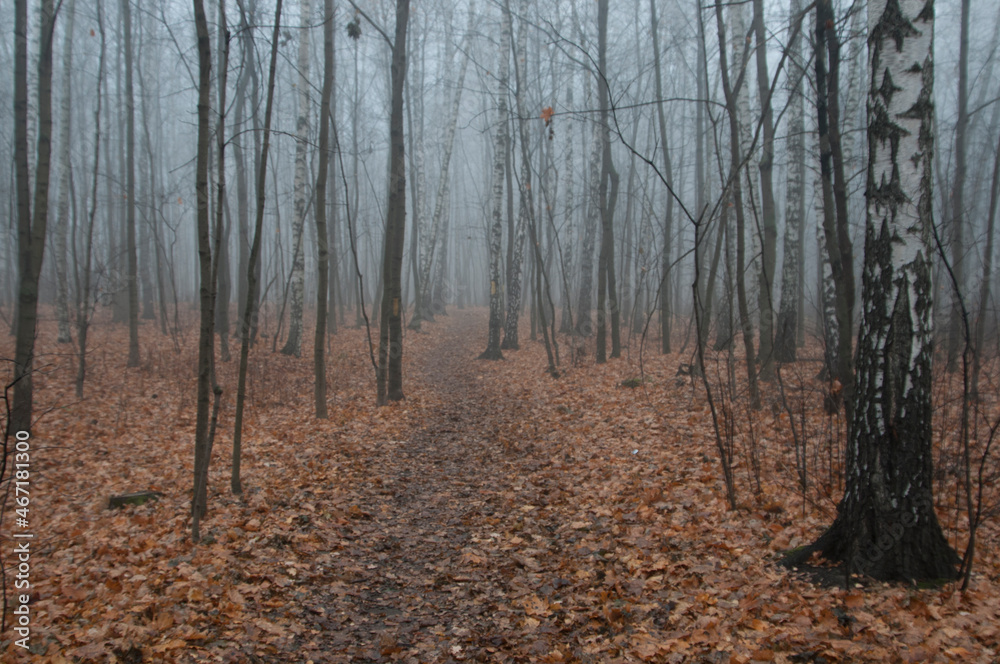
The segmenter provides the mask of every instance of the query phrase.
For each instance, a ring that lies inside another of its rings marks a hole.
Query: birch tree
[[[805,133],[803,85],[801,31],[793,29],[802,11],[801,0],[791,0],[789,26],[791,37],[788,47],[789,67],[786,79],[786,89],[789,95],[789,116],[786,141],[787,170],[785,214],[785,231],[783,241],[784,255],[782,269],[781,298],[775,334],[774,350],[775,360],[779,362],[795,362],[797,352],[798,300],[801,287],[799,276],[805,212],[805,161],[804,138]]]
[[[292,230],[291,303],[288,337],[281,353],[298,357],[301,353],[304,297],[304,258],[303,235],[305,219],[309,205],[307,152],[309,135],[309,68],[310,64],[309,35],[311,15],[311,0],[300,0],[301,11],[297,65],[298,77],[297,90],[298,104],[296,126],[296,146],[294,168],[294,211]]]
[[[933,75],[932,44],[934,21],[932,6],[922,0],[872,0],[868,6],[869,58],[867,200],[864,267],[862,275],[862,315],[855,364],[857,378],[854,413],[847,450],[845,491],[834,524],[815,542],[788,561],[795,563],[818,551],[831,560],[846,562],[848,572],[857,571],[882,580],[954,579],[958,558],[943,535],[934,510],[931,416],[932,313],[932,231]]]
[[[528,151],[528,138],[526,128],[527,116],[524,99],[526,86],[527,34],[526,16],[527,8],[527,0],[519,0],[519,26],[514,51],[515,73],[515,99],[521,156],[519,182],[519,198],[517,222],[513,234],[508,237],[511,257],[508,277],[509,289],[506,298],[507,309],[504,327],[504,338],[500,349],[519,349],[518,332],[519,316],[522,303],[522,272],[524,260],[524,244],[528,221],[532,205],[530,193],[531,173]],[[509,0],[505,0],[503,10],[510,14]]]
[[[489,249],[490,310],[487,347],[478,359],[502,359],[501,342],[501,331],[503,324],[503,281],[500,273],[503,227],[503,207],[505,156],[507,152],[508,135],[507,100],[509,80],[509,55],[511,28],[510,12],[502,11],[499,56],[496,90],[497,118],[496,122],[493,149],[492,190],[492,221],[489,227],[488,241]]]

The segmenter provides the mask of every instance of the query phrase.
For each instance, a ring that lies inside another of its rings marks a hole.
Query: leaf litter
[[[175,354],[170,341],[147,334],[142,370],[126,371],[118,354],[123,330],[97,326],[86,400],[72,399],[73,361],[58,355],[36,380],[39,409],[47,411],[33,435],[32,518],[37,531],[32,568],[32,652],[0,642],[6,662],[715,662],[996,662],[1000,608],[996,558],[986,552],[972,590],[963,594],[951,587],[927,590],[879,584],[848,588],[820,587],[775,565],[781,550],[808,542],[828,520],[833,506],[807,506],[777,479],[788,457],[776,433],[761,497],[729,512],[715,459],[710,419],[698,389],[668,381],[678,357],[648,359],[640,389],[620,389],[635,361],[570,367],[558,381],[546,375],[543,348],[530,343],[501,362],[476,361],[487,323],[482,311],[456,311],[422,333],[408,333],[404,360],[407,400],[378,410],[361,330],[343,329],[331,339],[329,366],[331,418],[320,422],[311,417],[311,361],[257,350],[252,354],[243,464],[244,496],[228,493],[235,366],[219,363],[220,381],[226,391],[212,463],[207,533],[198,545],[189,540],[195,382],[193,341]],[[107,497],[136,490],[159,491],[161,500],[109,511]],[[54,331],[46,327],[38,341],[43,351],[54,352]],[[995,549],[996,531],[986,526],[980,550]]]

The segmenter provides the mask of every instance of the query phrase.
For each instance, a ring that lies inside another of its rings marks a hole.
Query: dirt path
[[[424,426],[401,441],[373,441],[369,455],[362,460],[372,481],[367,487],[355,487],[360,502],[333,571],[332,583],[310,602],[320,608],[312,611],[329,661],[375,662],[392,661],[486,661],[505,641],[501,635],[511,624],[496,613],[509,594],[506,582],[512,564],[498,547],[500,536],[491,529],[503,516],[503,498],[511,483],[512,462],[495,437],[501,405],[479,385],[472,341],[481,336],[472,315],[457,311],[439,325],[445,326],[443,342],[418,363],[424,365],[419,375],[411,378],[410,390],[426,393],[427,412]]]

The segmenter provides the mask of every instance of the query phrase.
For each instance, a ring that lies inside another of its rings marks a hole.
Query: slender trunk
[[[380,405],[404,399],[402,385],[402,360],[403,350],[402,327],[402,300],[401,283],[405,233],[406,193],[405,140],[403,126],[403,88],[407,67],[406,46],[410,4],[409,0],[397,0],[395,36],[392,48],[391,73],[390,156],[390,172],[383,260],[383,290],[380,319],[379,370],[376,401]]]
[[[121,4],[124,38],[126,137],[126,193],[125,200],[126,212],[125,219],[126,233],[129,342],[127,367],[139,367],[140,360],[138,330],[139,305],[138,296],[138,269],[135,227],[136,221],[134,147],[135,126],[134,117],[133,66],[131,4],[130,0],[122,0]]]
[[[773,360],[773,286],[776,258],[777,228],[772,176],[774,157],[774,125],[768,72],[763,0],[753,0],[758,91],[761,103],[762,149],[759,167],[761,192],[762,242],[761,268],[759,274],[759,327],[760,339],[759,354],[761,380],[771,381],[774,375]]]
[[[206,16],[202,0],[193,0],[198,50],[199,73],[198,88],[198,134],[196,168],[197,228],[200,287],[200,326],[197,374],[197,403],[195,441],[194,487],[192,502],[192,540],[200,540],[200,520],[206,512],[201,482],[203,468],[208,464],[210,402],[212,371],[212,356],[214,344],[214,313],[212,305],[212,256],[210,236],[209,180],[209,154],[211,135],[210,123],[211,49]]]
[[[419,283],[423,285],[424,290],[423,299],[425,305],[430,304],[429,309],[431,316],[445,313],[444,283],[447,252],[448,215],[447,210],[449,202],[449,170],[459,115],[464,84],[470,58],[466,55],[474,24],[475,2],[471,2],[468,12],[468,23],[460,52],[461,63],[453,99],[443,141],[441,168],[434,209],[426,251],[422,255]],[[435,274],[432,282],[431,275],[432,262],[435,264]],[[436,264],[434,261],[435,251],[437,255]]]
[[[967,135],[969,123],[968,104],[968,75],[970,0],[961,0],[961,23],[959,41],[957,116],[955,131],[955,174],[952,194],[951,235],[951,266],[957,292],[952,293],[952,305],[947,332],[947,371],[952,372],[957,369],[963,333],[960,299],[965,295],[965,232],[966,220],[965,185],[967,177]]]
[[[319,146],[319,163],[316,187],[315,219],[318,249],[318,274],[316,328],[314,343],[314,398],[316,419],[328,418],[326,398],[326,365],[325,356],[328,292],[328,237],[326,219],[326,203],[329,155],[330,113],[330,100],[333,83],[333,35],[334,17],[333,0],[324,0],[324,69],[321,98]]]
[[[657,121],[662,152],[664,176],[668,184],[667,200],[663,226],[664,230],[664,239],[661,269],[661,281],[659,286],[661,339],[660,351],[664,354],[671,353],[671,335],[672,317],[670,296],[671,290],[670,270],[671,266],[673,226],[673,192],[669,190],[673,186],[667,127],[664,108],[660,50],[658,28],[658,18],[656,12],[656,0],[650,0],[650,26],[653,44],[655,89],[657,101]]]
[[[288,338],[281,352],[287,355],[300,356],[303,331],[304,286],[304,259],[303,232],[309,204],[307,155],[309,136],[309,68],[310,64],[309,33],[311,26],[311,0],[300,0],[301,16],[297,65],[298,75],[298,106],[296,126],[296,145],[294,175],[294,213],[292,227],[293,250],[290,285],[291,303]]]
[[[519,183],[519,207],[516,227],[513,235],[508,238],[509,255],[508,276],[507,311],[504,328],[504,336],[501,349],[519,349],[518,331],[519,317],[522,306],[522,275],[524,259],[524,243],[528,217],[532,214],[533,206],[531,194],[531,171],[528,151],[527,116],[524,99],[526,86],[527,28],[525,21],[528,6],[526,0],[521,0],[519,6],[520,23],[514,51],[515,73],[515,98],[519,135],[518,139],[521,155]],[[505,0],[504,11],[509,12],[509,1]]]
[[[734,70],[738,72],[735,84],[730,83],[726,49],[726,39],[721,6],[716,5],[716,15],[719,38],[720,68],[729,118],[730,132],[731,161],[730,182],[736,217],[736,263],[734,267],[737,287],[737,302],[744,346],[750,406],[755,409],[760,408],[760,397],[758,388],[753,337],[753,328],[749,310],[744,274],[744,268],[746,264],[745,231],[745,214],[743,203],[740,172],[742,168],[742,153],[740,135],[740,118],[737,99],[744,81],[745,69],[741,62]]]
[[[783,241],[784,255],[782,270],[781,299],[774,345],[775,360],[779,362],[792,362],[796,360],[799,316],[798,307],[798,294],[801,289],[799,266],[801,261],[802,238],[805,221],[805,199],[804,100],[802,87],[803,71],[800,67],[802,32],[793,28],[801,12],[801,0],[791,0],[789,29],[793,32],[788,48],[790,64],[785,84],[789,95],[789,119],[786,139],[788,159],[786,193],[785,232]]]
[[[103,18],[103,8],[101,0],[96,0],[96,10],[98,26],[101,41],[98,68],[95,105],[94,156],[92,174],[93,175],[86,232],[84,240],[84,266],[82,272],[82,283],[77,283],[77,326],[78,360],[75,388],[76,397],[81,400],[84,395],[84,382],[86,375],[87,341],[92,307],[90,303],[91,275],[93,248],[93,239],[96,213],[100,155],[102,90],[104,73],[106,46],[106,37]]]
[[[38,288],[46,238],[51,150],[51,94],[53,37],[55,21],[55,14],[52,0],[41,0],[41,37],[38,62],[38,116],[33,205],[30,196],[28,142],[27,39],[27,0],[15,0],[15,9],[14,137],[17,207],[18,261],[19,273],[13,389],[13,399],[7,431],[30,431],[32,423],[34,350],[37,327]]]
[[[502,11],[499,63],[496,92],[497,114],[493,150],[492,211],[492,223],[489,228],[489,241],[490,311],[487,348],[478,358],[483,359],[503,359],[500,346],[503,321],[503,285],[500,272],[501,250],[503,230],[503,204],[505,161],[507,151],[508,133],[507,91],[509,79],[509,70],[511,22],[509,11]]]
[[[599,265],[598,302],[598,326],[596,343],[597,363],[606,362],[606,329],[610,319],[612,342],[611,358],[620,357],[620,316],[616,285],[613,219],[619,183],[619,176],[613,165],[611,154],[609,115],[610,104],[607,73],[607,34],[608,0],[598,0],[599,61],[600,76],[598,83],[602,155],[601,166],[601,177],[598,193],[602,232]]]
[[[251,330],[255,327],[256,307],[259,278],[258,264],[261,250],[263,220],[265,208],[267,161],[269,148],[276,68],[283,0],[277,0],[272,40],[262,141],[257,173],[255,229],[248,260],[247,273],[247,296],[243,311],[240,334],[241,344],[234,426],[231,483],[232,492],[238,495],[243,493],[240,474],[242,430],[249,348],[253,336]]]
[[[75,17],[75,0],[69,0],[63,9],[65,20],[63,45],[62,98],[60,108],[59,161],[60,176],[59,185],[59,197],[55,231],[56,311],[58,325],[57,343],[68,343],[72,341],[69,312],[67,266],[67,232],[69,224],[70,207],[71,131],[72,92],[73,32]]]

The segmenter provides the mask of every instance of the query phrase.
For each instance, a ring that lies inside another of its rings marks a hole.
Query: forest
[[[994,0],[460,0],[16,0],[0,3],[0,87],[10,95],[0,110],[0,188],[6,200],[0,261],[3,454],[0,460],[0,653],[4,662],[667,663],[997,662],[1000,657],[1000,281],[994,267],[1000,176],[1000,20]]]

